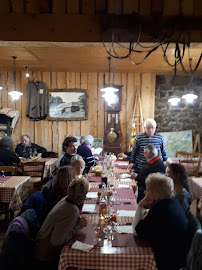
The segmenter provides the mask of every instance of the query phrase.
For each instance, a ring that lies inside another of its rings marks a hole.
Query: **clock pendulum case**
[[[105,124],[104,143],[104,151],[107,152],[111,152],[115,154],[116,155],[121,152],[121,145],[122,137],[120,121],[120,116],[122,97],[122,86],[113,85],[113,87],[120,89],[119,90],[119,91],[114,93],[115,97],[114,95],[113,101],[114,102],[109,105],[105,100],[105,109],[106,119]]]

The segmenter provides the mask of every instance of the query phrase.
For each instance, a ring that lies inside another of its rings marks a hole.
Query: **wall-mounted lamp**
[[[179,98],[172,98],[168,100],[169,104],[170,102],[172,106],[177,106],[179,102],[181,99]]]
[[[105,87],[99,90],[102,92],[103,92],[105,93],[101,96],[104,97],[109,106],[116,103],[116,99],[119,98],[114,93],[119,91],[119,89],[112,87],[110,81],[110,75],[111,67],[110,65],[111,57],[108,57],[109,63],[109,81],[108,86]]]
[[[29,71],[27,66],[26,68],[26,74],[25,75],[28,79],[30,76]]]
[[[192,103],[194,99],[197,99],[199,97],[197,95],[191,94],[185,94],[187,95],[183,95],[182,97],[184,100],[185,98],[188,103]]]
[[[0,86],[0,90],[4,89],[2,88],[4,87]]]
[[[8,93],[10,95],[11,95],[13,100],[19,99],[18,98],[22,95],[24,94],[16,90],[16,64],[15,62],[17,57],[16,56],[12,56],[12,57],[14,60],[14,71],[13,75],[14,81],[14,90]]]

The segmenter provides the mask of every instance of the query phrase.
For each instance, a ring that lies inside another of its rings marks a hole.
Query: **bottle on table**
[[[101,194],[99,202],[99,213],[100,223],[103,224],[104,224],[105,220],[105,217],[108,211],[108,200],[106,194],[106,186],[104,185],[103,184]]]
[[[34,155],[32,156],[37,157],[37,156],[38,152],[37,154],[37,150],[38,149],[34,148]]]

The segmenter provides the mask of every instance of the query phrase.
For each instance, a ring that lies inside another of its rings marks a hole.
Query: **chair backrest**
[[[26,176],[41,177],[41,181],[43,181],[43,177],[45,165],[45,161],[43,162],[38,161],[36,162],[24,162],[21,164],[22,168],[22,175]]]
[[[202,231],[200,228],[195,234],[193,239],[192,242],[191,247],[188,254],[185,267],[184,266],[183,270],[201,270],[202,268]]]
[[[9,172],[13,174],[11,175],[16,175],[17,171],[17,168],[12,166],[0,166],[0,172],[4,171],[2,172]]]
[[[42,154],[42,158],[46,158],[50,157],[54,158],[58,158],[58,153],[54,152],[45,152],[43,153]]]
[[[201,163],[201,158],[196,158],[198,159],[181,159],[179,162],[179,164],[183,165],[185,168],[188,175],[189,176],[193,176],[198,177],[199,173],[199,171]]]
[[[186,158],[190,157],[191,158],[192,157],[192,153],[190,153],[183,151],[177,151],[176,153],[176,157],[180,156],[178,157],[182,158],[180,157],[186,157]]]

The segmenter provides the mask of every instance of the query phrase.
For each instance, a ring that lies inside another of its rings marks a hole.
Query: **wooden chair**
[[[43,185],[43,178],[45,165],[45,161],[43,162],[37,161],[35,162],[24,162],[21,164],[22,168],[22,175],[25,176],[31,176],[32,183],[33,183],[36,190],[40,190],[42,185]]]
[[[183,165],[185,168],[188,175],[189,176],[191,176],[198,177],[199,173],[199,171],[201,163],[201,158],[193,159],[193,158],[191,159],[183,159],[179,160],[179,164]]]
[[[46,153],[42,153],[42,158],[50,158],[48,157],[54,158],[58,158],[58,153],[56,152],[44,152]]]
[[[12,173],[12,175],[16,175],[17,173],[17,168],[12,166],[0,166],[0,172]]]

